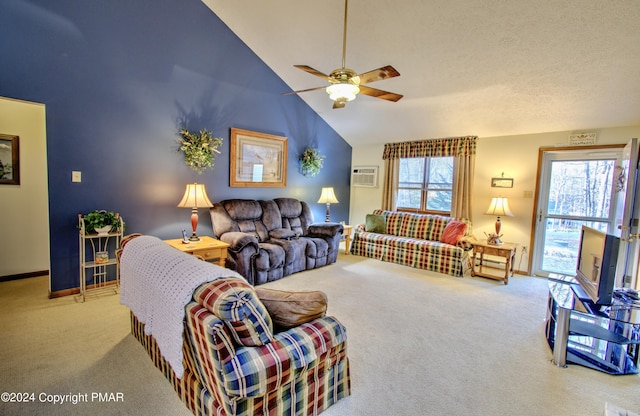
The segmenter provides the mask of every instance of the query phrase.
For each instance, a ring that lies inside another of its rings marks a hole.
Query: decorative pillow
[[[452,220],[446,225],[440,238],[440,241],[449,244],[453,245],[457,245],[460,240],[465,234],[467,230],[468,226],[466,223],[454,220]]]
[[[298,237],[298,236],[294,231],[287,229],[281,228],[283,229],[276,229],[269,232],[269,234],[270,238],[281,239],[286,239],[286,240]]]
[[[327,297],[325,293],[320,291],[300,291],[296,292],[288,291],[284,291],[257,287],[255,290],[258,296],[267,309],[277,329],[286,329],[294,327],[321,317],[326,314],[327,304]]]
[[[384,234],[386,231],[386,220],[384,215],[372,214],[367,214],[366,217],[365,227],[365,231]]]
[[[251,285],[239,278],[223,278],[201,285],[194,293],[194,299],[224,322],[229,328],[236,342],[244,346],[261,346],[269,343],[273,338],[273,323],[266,308],[256,294]]]

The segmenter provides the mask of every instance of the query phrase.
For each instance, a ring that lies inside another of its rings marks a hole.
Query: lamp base
[[[197,208],[193,207],[195,208],[192,208],[191,223],[192,227],[192,234],[190,238],[189,236],[189,241],[200,241],[200,238],[196,235],[196,231],[198,223],[198,215]]]

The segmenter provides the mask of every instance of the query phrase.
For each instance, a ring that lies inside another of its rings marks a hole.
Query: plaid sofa
[[[350,377],[345,328],[333,317],[325,316],[269,336],[268,341],[256,346],[246,346],[239,342],[238,333],[246,333],[234,323],[230,327],[227,317],[218,317],[218,298],[226,295],[223,287],[233,280],[233,286],[251,295],[255,293],[252,286],[235,278],[228,278],[206,283],[195,291],[193,300],[186,305],[183,338],[183,361],[185,372],[179,380],[161,354],[153,336],[145,335],[144,326],[131,312],[131,332],[145,348],[156,367],[162,371],[186,406],[196,415],[317,415],[341,399],[350,395]],[[234,301],[227,304],[233,308],[244,302]]]
[[[367,232],[364,224],[358,225],[355,230],[351,247],[351,254],[363,256],[446,274],[456,277],[462,277],[468,268],[468,253],[471,247],[463,242],[456,246],[445,243],[439,241],[445,226],[455,218],[433,215],[381,210],[376,210],[372,213],[385,216],[386,228],[385,233]],[[461,219],[456,220],[470,224],[469,220]],[[470,227],[467,228],[467,236],[471,233]]]

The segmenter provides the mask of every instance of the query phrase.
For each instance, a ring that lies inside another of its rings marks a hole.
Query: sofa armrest
[[[321,356],[330,351],[346,349],[346,330],[336,318],[326,316],[279,333],[275,335],[271,343],[258,347],[242,347],[237,349],[234,357],[223,365],[222,369],[224,388],[229,397],[260,397],[292,380],[300,369],[313,367],[321,364]]]
[[[332,238],[337,235],[342,233],[344,229],[343,225],[339,223],[313,223],[308,228],[307,236],[316,237],[327,237]]]
[[[240,232],[228,232],[220,236],[220,240],[229,244],[230,244],[229,249],[233,251],[239,252],[243,250],[246,246],[254,246],[257,251],[258,249],[258,241],[256,237],[252,235]]]

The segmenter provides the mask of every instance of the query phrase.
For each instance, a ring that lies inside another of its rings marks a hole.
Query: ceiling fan
[[[389,65],[360,74],[357,74],[354,70],[347,68],[345,64],[346,56],[347,10],[348,8],[348,0],[345,0],[344,26],[343,39],[342,67],[334,70],[328,75],[306,65],[293,65],[297,68],[316,76],[324,79],[331,84],[327,87],[319,87],[301,90],[285,93],[285,95],[318,90],[324,88],[334,102],[333,108],[341,108],[345,107],[346,102],[353,100],[356,96],[359,93],[386,100],[396,102],[404,96],[402,95],[373,88],[363,85],[373,82],[399,76],[399,72]]]

